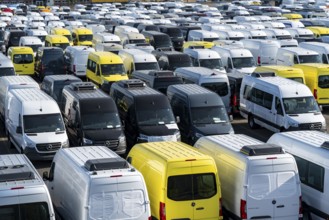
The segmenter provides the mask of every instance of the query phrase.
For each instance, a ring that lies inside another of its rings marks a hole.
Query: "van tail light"
[[[166,220],[166,216],[165,203],[160,202],[160,220]]]
[[[247,219],[247,212],[246,210],[247,206],[246,201],[241,199],[240,204],[240,215],[241,219]]]
[[[299,218],[303,218],[303,214],[302,201],[302,196],[300,196],[299,199]]]
[[[314,94],[314,98],[317,99],[318,98],[317,95],[317,89],[314,89],[314,93],[312,94]]]
[[[76,73],[76,65],[73,65],[73,72]]]
[[[235,93],[232,98],[232,106],[237,106],[237,97]]]
[[[223,216],[222,209],[222,200],[220,197],[219,204],[219,216]]]
[[[259,55],[257,60],[258,64],[259,66],[261,63],[261,57]]]
[[[15,190],[24,189],[24,187],[22,186],[20,187],[15,187],[11,188],[11,190]]]
[[[149,215],[148,220],[152,220],[152,217],[150,216]]]

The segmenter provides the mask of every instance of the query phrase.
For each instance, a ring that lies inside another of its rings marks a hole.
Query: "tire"
[[[251,113],[248,117],[248,124],[251,129],[255,129],[259,127],[256,123],[255,124],[254,118],[252,114]]]

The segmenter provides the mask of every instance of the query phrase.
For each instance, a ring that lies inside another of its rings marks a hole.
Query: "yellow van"
[[[203,48],[208,49],[212,48],[215,44],[213,42],[199,41],[187,41],[183,43],[182,51],[184,51],[184,49],[191,48]]]
[[[45,47],[59,47],[65,50],[67,46],[71,46],[70,45],[68,38],[64,36],[60,35],[47,35],[45,39]]]
[[[54,28],[52,28],[50,32],[51,35],[61,35],[67,37],[70,43],[70,46],[73,46],[73,41],[71,33],[68,29],[64,28],[56,27]]]
[[[12,60],[16,74],[19,75],[34,75],[35,66],[34,65],[35,62],[33,49],[30,47],[10,47],[8,50],[8,57]]]
[[[329,104],[329,65],[327,64],[323,64],[316,63],[312,64],[300,64],[294,65],[294,67],[302,69],[304,73],[306,85],[308,86],[313,93],[313,94],[319,105],[328,106]]]
[[[303,70],[299,69],[301,68],[295,68],[290,66],[286,66],[275,65],[271,66],[261,66],[257,67],[254,71],[256,73],[275,73],[275,75],[293,80],[305,84],[305,79]]]
[[[318,38],[325,36],[329,36],[329,28],[325,27],[315,26],[311,26],[307,27],[304,27],[312,31],[315,37]]]
[[[287,14],[282,14],[282,17],[284,17],[288,19],[289,20],[293,20],[298,21],[300,21],[298,20],[303,18],[301,14],[295,13],[289,13]]]
[[[116,54],[109,52],[91,52],[88,56],[86,75],[87,79],[93,82],[98,86],[104,90],[104,91],[109,92],[110,88],[112,82],[115,82],[121,80],[127,80],[128,78],[124,66],[122,59]]]
[[[212,158],[199,152],[190,146],[181,142],[155,142],[141,143],[134,146],[130,151],[127,157],[127,161],[131,163],[135,168],[141,172],[145,180],[150,201],[152,219],[200,219],[215,220],[222,219],[221,205],[220,201],[221,197],[220,183],[216,165]]]
[[[85,46],[92,46],[93,33],[90,29],[82,27],[78,27],[80,28],[75,28],[72,30],[72,34],[73,40],[74,45]]]

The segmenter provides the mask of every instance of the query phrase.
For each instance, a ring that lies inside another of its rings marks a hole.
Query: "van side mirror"
[[[180,123],[180,117],[178,116],[176,116],[176,122],[179,123]]]
[[[22,134],[22,127],[21,126],[17,126],[16,131],[17,134]]]
[[[229,115],[229,119],[231,123],[233,120],[233,115]]]
[[[49,178],[48,171],[44,171],[43,174],[43,180],[47,180],[48,182]]]
[[[322,113],[323,110],[323,106],[321,105],[319,105],[319,108]]]

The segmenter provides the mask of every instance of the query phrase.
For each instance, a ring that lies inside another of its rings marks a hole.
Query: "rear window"
[[[32,203],[18,204],[4,206],[0,206],[0,219],[5,220],[27,220],[25,219],[42,220],[49,219],[49,213],[48,204],[45,202],[40,202],[36,203]]]
[[[60,50],[56,50],[58,51],[44,51],[42,58],[42,61],[46,64],[52,61],[58,60],[59,61],[63,61],[64,63],[64,59],[63,52]]]
[[[319,76],[318,82],[318,86],[321,88],[329,88],[329,75],[325,75],[323,76]]]
[[[13,56],[13,63],[18,64],[28,64],[33,63],[33,55],[31,54],[17,54]]]
[[[167,197],[172,200],[177,201],[197,200],[210,198],[217,194],[217,191],[215,175],[212,173],[202,173],[204,174],[183,175],[175,176],[171,176],[168,178],[168,182]]]

